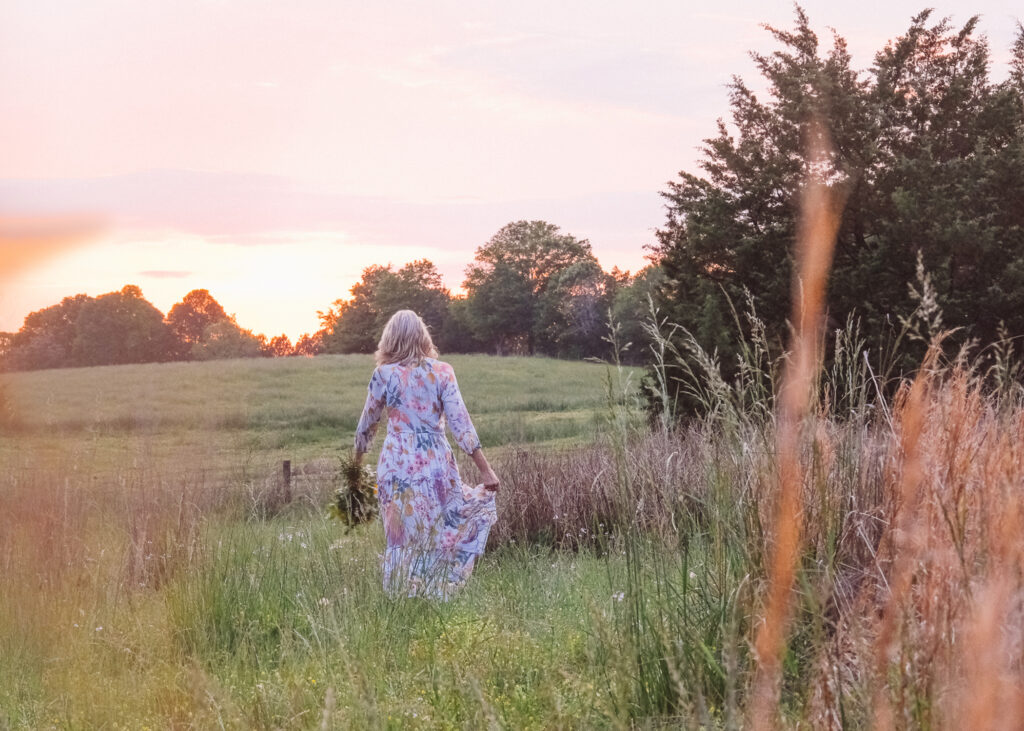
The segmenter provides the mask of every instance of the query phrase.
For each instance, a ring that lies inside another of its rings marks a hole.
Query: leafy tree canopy
[[[186,346],[190,346],[201,341],[205,330],[213,323],[229,320],[229,316],[218,302],[211,295],[207,289],[196,289],[186,294],[182,301],[174,305],[167,314],[167,321],[178,339]]]
[[[366,353],[373,352],[381,332],[388,319],[399,309],[412,309],[421,316],[434,333],[439,332],[446,316],[450,294],[444,287],[439,273],[433,263],[425,259],[408,263],[396,271],[390,266],[373,265],[364,270],[360,281],[352,287],[350,300],[336,300],[328,311],[318,313],[323,327],[323,346],[326,352],[341,353]]]
[[[559,320],[564,324],[566,315],[555,301],[561,275],[572,266],[579,265],[574,276],[600,269],[588,242],[560,232],[559,227],[544,221],[521,221],[506,224],[485,244],[477,249],[474,262],[467,268],[464,287],[467,292],[471,326],[479,339],[497,352],[542,352],[557,354]],[[570,286],[567,279],[563,289]]]
[[[176,344],[172,331],[164,321],[163,314],[145,299],[137,286],[127,284],[122,290],[102,295],[83,303],[75,322],[75,334],[71,354],[72,362],[77,365],[94,365],[140,363],[170,360],[173,356]]]

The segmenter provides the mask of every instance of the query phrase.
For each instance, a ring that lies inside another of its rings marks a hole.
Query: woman
[[[495,494],[500,482],[487,461],[462,398],[451,366],[436,359],[438,354],[423,320],[412,310],[397,311],[385,326],[375,355],[377,365],[370,380],[366,402],[355,434],[355,459],[359,464],[370,446],[385,405],[389,409],[387,435],[380,452],[377,470],[378,493],[386,541],[383,563],[384,587],[391,595],[426,596],[446,599],[468,579],[477,557],[482,554],[491,525],[496,521]],[[471,455],[480,473],[482,485],[472,488],[463,485],[444,431],[446,421],[459,447]]]

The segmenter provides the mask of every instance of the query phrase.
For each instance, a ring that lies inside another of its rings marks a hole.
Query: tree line
[[[544,221],[514,221],[477,249],[457,297],[446,289],[434,264],[426,260],[368,267],[348,295],[319,313],[321,329],[293,344],[282,336],[268,340],[240,327],[203,289],[190,293],[164,317],[132,287],[95,298],[79,295],[28,316],[20,332],[0,335],[0,358],[7,369],[242,356],[372,352],[385,320],[397,309],[411,308],[423,315],[442,351],[585,358],[609,356],[609,322],[619,323],[618,343],[631,343],[625,361],[650,364],[652,357],[643,323],[650,318],[649,300],[662,320],[681,326],[670,333],[684,359],[694,341],[715,358],[727,380],[740,374],[741,338],[756,330],[776,356],[782,354],[787,336],[800,193],[810,169],[803,150],[812,119],[826,128],[833,152],[822,174],[844,191],[845,199],[828,293],[828,327],[835,331],[853,322],[864,350],[889,356],[894,373],[911,370],[920,362],[925,338],[902,337],[921,329],[953,331],[948,346],[982,348],[1024,337],[1024,27],[1019,25],[1005,79],[995,80],[988,39],[978,33],[976,16],[958,28],[926,11],[914,17],[906,31],[879,50],[868,70],[854,70],[845,40],[836,33],[824,48],[799,6],[793,29],[766,28],[778,45],[772,53],[752,55],[768,91],[758,95],[738,76],[730,84],[728,114],[704,142],[699,171],[682,171],[662,193],[667,215],[648,254],[653,264],[634,274],[600,268],[589,244]],[[928,322],[910,327],[915,313]]]
[[[285,334],[270,338],[241,327],[205,288],[191,291],[164,316],[134,284],[94,298],[81,293],[29,314],[18,333],[0,333],[0,366],[6,371],[133,363],[373,352],[386,320],[398,309],[414,309],[425,319],[442,351],[517,354],[578,358],[607,355],[605,337],[609,315],[634,322],[658,280],[656,268],[650,267],[633,276],[615,269],[607,274],[599,265],[588,242],[560,232],[558,226],[542,221],[519,221],[508,224],[476,252],[475,260],[467,269],[464,296],[451,296],[434,264],[424,258],[398,267],[377,265],[366,268],[346,299],[339,299],[319,315],[321,329],[292,343]]]
[[[145,299],[139,287],[127,284],[121,290],[93,297],[83,294],[63,298],[61,302],[28,314],[20,331],[0,334],[0,368],[11,371],[86,366],[246,357],[315,354],[320,349],[314,336],[305,335],[293,345],[285,334],[268,339],[241,327],[204,288],[191,291],[165,315]]]
[[[464,296],[454,297],[444,286],[435,265],[426,259],[410,262],[401,267],[375,266],[367,268],[347,299],[338,300],[327,310],[319,313],[324,351],[340,353],[372,352],[385,322],[397,309],[411,308],[422,316],[432,332],[439,348],[445,352],[482,352],[498,354],[544,355],[565,358],[601,357],[608,354],[608,317],[635,323],[658,281],[657,267],[647,267],[633,276],[616,268],[605,273],[592,252],[589,242],[561,232],[558,226],[544,221],[515,221],[504,226],[487,243],[478,248],[463,283]],[[642,338],[641,329],[635,327],[635,337]]]

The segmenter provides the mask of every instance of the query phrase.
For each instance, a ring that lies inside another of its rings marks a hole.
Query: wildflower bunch
[[[349,529],[362,523],[368,522],[378,515],[377,487],[373,471],[368,467],[358,464],[352,457],[341,457],[341,469],[342,485],[335,493],[334,498],[328,508],[329,515],[342,521]]]

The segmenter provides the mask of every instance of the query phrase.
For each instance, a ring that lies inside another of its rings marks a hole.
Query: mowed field
[[[623,564],[586,551],[564,553],[512,543],[488,554],[467,590],[451,604],[386,600],[380,588],[381,527],[376,522],[347,533],[324,509],[337,483],[337,457],[349,451],[373,364],[370,356],[324,356],[312,358],[123,366],[8,374],[2,378],[5,418],[0,457],[0,729],[173,728],[535,728],[625,725],[630,714],[607,685],[607,643],[595,642],[595,615],[610,636]],[[496,457],[525,446],[532,454],[592,443],[609,426],[609,377],[621,394],[620,374],[600,364],[529,358],[452,356],[457,378],[486,449]],[[290,501],[282,497],[280,460],[291,459],[295,470]]]

